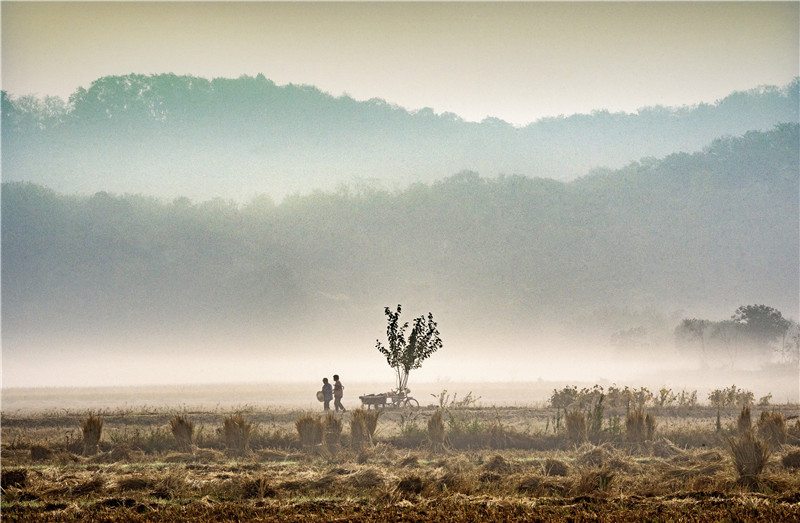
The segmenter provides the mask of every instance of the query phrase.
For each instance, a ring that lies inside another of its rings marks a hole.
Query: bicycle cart
[[[403,390],[395,389],[386,393],[370,394],[359,396],[363,406],[366,406],[368,410],[373,406],[383,408],[387,406],[394,407],[406,407],[415,409],[419,408],[419,402],[414,398],[409,396],[410,390],[408,389]]]

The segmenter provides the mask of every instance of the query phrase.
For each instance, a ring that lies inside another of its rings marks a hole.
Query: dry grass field
[[[245,407],[204,409],[135,408],[3,412],[2,419],[2,521],[340,521],[800,521],[800,407],[793,405],[713,408],[705,406],[565,410],[546,407],[471,407],[441,400],[417,411],[352,409],[342,415],[325,416],[319,410]]]

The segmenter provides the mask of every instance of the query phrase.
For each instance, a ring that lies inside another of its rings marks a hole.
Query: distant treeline
[[[598,172],[568,183],[520,176],[483,177],[467,171],[433,183],[417,183],[401,190],[349,189],[288,197],[278,204],[266,195],[243,204],[220,198],[199,202],[180,197],[171,201],[140,195],[65,195],[29,182],[2,184],[2,304],[5,340],[44,333],[78,335],[96,332],[172,332],[187,328],[229,333],[241,328],[290,329],[313,320],[317,326],[356,321],[365,312],[379,315],[385,305],[415,303],[457,325],[473,329],[533,329],[545,322],[572,324],[600,308],[645,308],[694,311],[729,310],[746,303],[770,303],[792,318],[797,314],[798,278],[799,125],[782,124],[769,131],[716,140],[702,152],[640,161],[621,169]]]
[[[697,152],[717,137],[741,135],[750,130],[768,130],[780,123],[798,123],[800,79],[784,87],[762,87],[732,94],[714,103],[676,108],[658,106],[642,108],[636,114],[600,112],[541,119],[520,129],[493,117],[479,123],[467,122],[452,113],[436,114],[429,108],[413,111],[376,99],[360,102],[346,96],[334,97],[309,86],[278,86],[263,76],[208,80],[190,76],[133,74],[100,78],[65,101],[56,97],[2,96],[3,177],[7,181],[33,181],[61,191],[140,193],[169,197],[184,195],[194,198],[231,197],[241,200],[263,192],[278,197],[312,188],[334,189],[338,184],[358,181],[367,185],[395,187],[417,181],[431,182],[467,169],[492,177],[501,174],[571,180],[599,167],[619,168],[643,157],[662,157],[675,152]]]

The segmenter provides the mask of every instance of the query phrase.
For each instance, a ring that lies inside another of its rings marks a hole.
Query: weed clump
[[[325,447],[330,453],[336,453],[340,447],[341,435],[343,427],[342,421],[333,412],[328,412],[322,426],[322,440]]]
[[[744,405],[741,410],[737,422],[737,433],[741,435],[748,431],[752,430],[751,411],[749,405]]]
[[[249,442],[253,432],[253,426],[240,414],[235,414],[225,418],[223,424],[223,434],[225,445],[228,451],[236,455],[241,455],[247,452],[249,448]]]
[[[753,487],[757,485],[759,477],[767,463],[771,454],[769,444],[755,436],[752,431],[748,431],[743,434],[735,438],[729,438],[727,441],[729,453],[733,461],[734,466],[738,476],[738,484],[748,487]]]
[[[321,444],[323,440],[323,426],[321,420],[317,417],[313,416],[309,414],[305,414],[295,420],[295,425],[301,444],[305,449],[309,449]]]
[[[98,453],[98,445],[101,438],[103,423],[103,419],[91,413],[82,423],[83,444],[84,454],[85,456],[92,456]]]
[[[759,437],[766,441],[769,445],[771,450],[776,450],[786,443],[788,434],[784,416],[781,413],[773,411],[763,411],[757,423],[757,430]]]
[[[175,438],[178,448],[182,452],[191,452],[194,444],[194,425],[192,421],[185,417],[179,414],[175,414],[170,420],[170,428],[174,438]]]

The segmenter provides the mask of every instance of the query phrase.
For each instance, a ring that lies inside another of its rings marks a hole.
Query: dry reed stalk
[[[735,438],[727,439],[728,449],[738,476],[738,483],[747,487],[752,487],[758,484],[758,478],[768,461],[771,454],[769,444],[755,436],[752,431],[748,431],[743,434]]]
[[[252,435],[252,425],[240,414],[235,414],[225,418],[223,422],[223,433],[225,444],[228,450],[238,454],[242,454],[246,452],[249,446],[249,441]]]
[[[194,442],[194,425],[192,421],[185,417],[177,414],[170,419],[170,427],[179,449],[182,452],[191,452]]]
[[[301,444],[305,448],[311,448],[322,443],[323,439],[323,426],[321,420],[317,417],[308,414],[306,414],[295,420],[295,426],[297,430]]]
[[[773,411],[763,411],[757,423],[757,431],[759,436],[769,444],[772,450],[776,450],[786,443],[788,435],[785,418],[781,413]]]
[[[432,449],[433,452],[440,452],[444,449],[445,437],[446,437],[444,424],[442,420],[442,411],[438,409],[430,419],[429,419],[427,424],[428,434]]]
[[[103,423],[102,419],[94,414],[90,414],[89,417],[82,422],[83,443],[84,451],[84,455],[90,456],[95,455],[98,451],[98,445],[101,438]]]
[[[752,430],[751,411],[749,405],[745,405],[740,412],[737,422],[737,434],[742,435],[746,432]]]
[[[587,441],[588,437],[588,431],[586,417],[583,412],[576,410],[567,411],[565,419],[568,437],[571,442],[575,445],[580,445]]]

